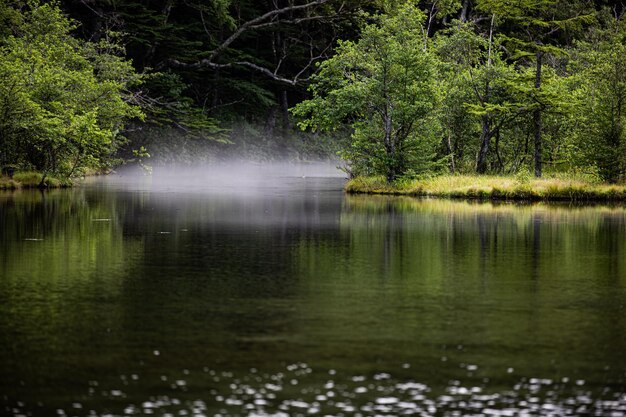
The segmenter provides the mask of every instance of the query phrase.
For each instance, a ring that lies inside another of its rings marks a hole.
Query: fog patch
[[[265,163],[236,160],[208,164],[182,165],[164,165],[154,166],[150,172],[136,165],[122,166],[102,181],[115,185],[138,190],[157,191],[170,191],[174,192],[191,191],[197,192],[256,193],[269,189],[283,188],[288,189],[306,187],[306,183],[313,182],[317,179],[323,179],[334,178],[338,180],[346,178],[346,174],[339,167],[340,161],[306,162],[279,162]]]

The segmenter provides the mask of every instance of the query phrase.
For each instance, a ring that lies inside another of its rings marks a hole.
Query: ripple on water
[[[153,376],[151,381],[146,374],[132,373],[130,378],[120,375],[126,387],[124,391],[116,387],[105,388],[99,381],[88,381],[86,393],[77,401],[70,401],[66,408],[55,410],[58,416],[80,415],[97,416],[133,416],[146,415],[173,416],[271,417],[324,416],[444,416],[448,417],[465,416],[511,417],[518,416],[575,416],[580,415],[618,417],[626,417],[626,394],[606,388],[600,393],[584,388],[588,385],[581,379],[574,380],[564,377],[556,381],[539,377],[521,378],[509,390],[493,392],[486,383],[481,386],[466,384],[458,380],[450,381],[443,391],[418,381],[395,378],[390,372],[380,372],[370,375],[346,375],[336,370],[316,370],[304,363],[295,363],[276,373],[261,373],[255,368],[241,375],[228,371],[219,371],[204,367],[198,374],[188,369],[182,370],[181,375],[169,376],[173,383],[167,384],[168,377],[164,375]],[[3,414],[16,416],[37,414],[37,408],[16,399],[15,404],[6,407]],[[142,384],[149,386],[152,393],[159,385],[164,395],[139,398],[137,392],[144,392]],[[476,370],[478,365],[464,365],[469,370]],[[403,364],[403,375],[410,368]],[[99,404],[104,410],[97,410]]]

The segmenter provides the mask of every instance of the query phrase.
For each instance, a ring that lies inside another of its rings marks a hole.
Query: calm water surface
[[[570,415],[626,416],[626,207],[490,204],[400,198],[344,196],[341,177],[265,176],[254,172],[254,184],[196,176],[184,189],[158,176],[125,183],[124,178],[109,177],[70,191],[0,193],[0,416],[37,415],[288,416],[307,415],[355,416]]]

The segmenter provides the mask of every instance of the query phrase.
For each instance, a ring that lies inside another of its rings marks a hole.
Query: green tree
[[[485,37],[476,32],[476,25],[469,23],[456,25],[437,38],[437,50],[444,65],[445,85],[443,89],[445,104],[442,109],[443,127],[445,133],[450,139],[454,137],[457,149],[465,147],[473,138],[466,135],[474,135],[478,136],[474,164],[477,173],[484,174],[489,170],[489,159],[492,153],[495,157],[492,166],[498,171],[503,171],[504,165],[500,152],[500,133],[528,110],[517,98],[515,92],[519,78],[513,66],[504,60],[499,43],[493,36],[494,20],[492,15],[489,31]],[[477,134],[471,125],[478,122],[481,131]],[[467,136],[460,137],[461,132]]]
[[[460,0],[429,0],[425,5],[428,15],[426,23],[426,32],[428,36],[433,36],[434,26],[437,19],[444,19],[462,9],[462,5]]]
[[[230,148],[237,152],[251,143],[256,147],[275,147],[273,154],[286,155],[302,135],[295,135],[288,109],[302,98],[306,91],[308,77],[317,70],[314,64],[330,56],[337,39],[356,37],[361,19],[361,10],[376,7],[377,0],[140,0],[118,1],[99,0],[81,1],[63,2],[73,16],[83,22],[81,30],[84,39],[97,39],[108,28],[125,33],[127,54],[139,72],[150,74],[143,80],[142,97],[149,129],[136,129],[128,135],[132,147],[147,146],[157,159],[162,145],[152,141],[154,132],[172,142],[192,142],[218,152]],[[231,146],[220,146],[214,143],[226,137]]]
[[[602,179],[613,182],[624,179],[626,175],[626,82],[626,26],[622,20],[616,19],[608,24],[606,28],[597,28],[587,42],[579,42],[573,53],[572,71],[571,84],[575,85],[573,97],[580,97],[578,112],[574,113],[578,122],[575,126],[575,147],[581,151],[577,163],[582,166],[595,166]]]
[[[432,114],[437,102],[434,74],[434,57],[424,46],[423,24],[425,17],[423,13],[407,3],[390,14],[378,15],[376,23],[368,24],[363,30],[360,40],[340,42],[336,55],[323,63],[311,86],[312,98],[297,105],[294,110],[295,114],[305,119],[299,123],[301,127],[325,130],[332,130],[347,122],[353,127],[351,148],[344,155],[352,164],[356,174],[367,173],[383,174],[391,182],[410,171],[418,172],[430,168],[430,159],[434,151]]]
[[[39,170],[44,173],[43,183],[48,172],[69,176],[84,167],[99,167],[108,164],[120,141],[125,119],[142,116],[139,109],[132,104],[132,97],[127,88],[138,80],[130,63],[116,55],[123,52],[113,41],[103,38],[97,43],[88,43],[77,40],[70,34],[75,26],[56,5],[31,3],[21,10],[21,16],[11,28],[11,33],[0,41],[0,131],[0,141],[4,162]]]
[[[542,87],[543,65],[547,55],[559,56],[565,53],[562,47],[562,38],[557,35],[567,32],[579,31],[584,23],[591,23],[594,18],[585,1],[555,0],[479,0],[478,8],[507,23],[509,27],[506,34],[502,35],[504,42],[508,47],[512,58],[518,61],[521,65],[534,66],[533,88],[528,90],[528,100],[533,112],[534,154],[534,171],[536,177],[541,177],[543,169],[542,164],[542,118],[545,111],[553,106],[552,97],[543,93]]]

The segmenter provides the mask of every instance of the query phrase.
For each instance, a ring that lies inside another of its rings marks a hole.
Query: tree
[[[173,133],[177,137],[187,138],[200,122],[208,127],[200,137],[213,140],[225,136],[214,134],[216,127],[222,128],[219,132],[230,131],[231,142],[241,142],[243,125],[251,127],[258,143],[266,142],[268,138],[281,152],[289,140],[294,138],[289,107],[302,99],[306,91],[308,77],[317,70],[314,64],[330,56],[337,39],[356,37],[361,18],[360,11],[373,6],[379,0],[141,0],[117,1],[95,0],[67,0],[66,4],[76,18],[85,23],[82,30],[85,39],[97,39],[103,30],[112,29],[126,34],[127,55],[133,62],[137,70],[149,74],[142,88],[149,109],[146,113],[146,121],[179,126]],[[142,141],[146,132],[138,132],[128,136],[134,141]],[[176,106],[176,102],[183,102],[186,106]]]
[[[377,22],[369,24],[364,28],[360,39],[356,42],[346,41],[340,42],[335,56],[321,64],[319,73],[313,77],[312,98],[297,105],[294,110],[295,114],[305,119],[299,123],[302,128],[333,130],[346,121],[353,127],[352,145],[345,155],[352,163],[357,173],[370,172],[383,175],[390,182],[412,170],[416,172],[427,169],[434,148],[432,114],[437,102],[434,78],[434,58],[424,46],[423,23],[426,16],[411,4],[404,4],[391,14],[377,15]]]
[[[583,24],[593,22],[593,14],[588,11],[586,2],[582,1],[558,0],[480,0],[478,4],[479,8],[505,21],[510,25],[509,32],[505,37],[506,42],[514,59],[522,61],[534,58],[534,88],[529,98],[532,102],[533,110],[534,140],[534,169],[536,177],[542,177],[542,116],[544,111],[552,105],[542,93],[542,70],[546,54],[559,55],[565,54],[559,46],[557,34],[562,31],[571,31],[580,30]]]
[[[609,21],[606,28],[596,28],[591,34],[589,41],[579,42],[572,52],[574,58],[571,67],[573,73],[572,80],[574,95],[581,98],[576,118],[578,122],[575,127],[576,146],[581,152],[578,163],[584,166],[594,166],[603,180],[614,182],[626,178],[626,77],[626,24],[617,16]]]
[[[433,35],[434,25],[437,18],[441,18],[446,19],[450,15],[457,12],[463,7],[460,0],[429,0],[426,5],[428,15],[426,23],[426,33],[429,37]]]
[[[126,119],[141,116],[140,110],[132,104],[132,97],[126,88],[138,79],[129,63],[113,53],[122,51],[106,38],[97,43],[83,43],[70,35],[74,26],[56,5],[32,3],[21,11],[20,18],[11,29],[12,33],[0,41],[0,137],[0,145],[4,152],[5,162],[43,171],[42,185],[48,172],[69,176],[82,167],[97,167],[108,164],[121,139],[120,135]]]
[[[499,150],[500,133],[528,110],[515,96],[515,85],[519,78],[514,68],[503,59],[499,43],[493,37],[494,21],[493,15],[488,33],[484,37],[476,32],[476,27],[473,23],[457,24],[437,38],[437,50],[446,68],[442,73],[446,75],[445,85],[443,93],[446,103],[442,112],[445,120],[443,127],[451,138],[453,132],[464,131],[474,133],[468,125],[471,115],[480,121],[480,130],[474,166],[477,173],[482,174],[487,173],[490,154],[494,151],[496,158],[494,165],[500,172],[504,166]],[[462,144],[457,142],[463,139],[456,137],[457,147]],[[465,126],[457,125],[460,120]],[[495,150],[492,142],[495,137]]]

